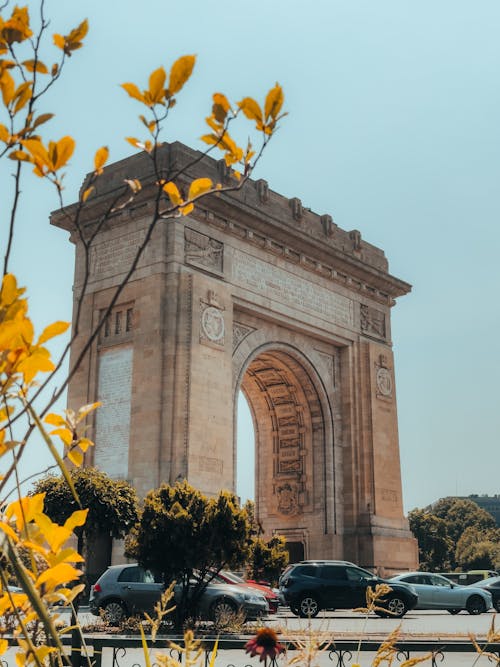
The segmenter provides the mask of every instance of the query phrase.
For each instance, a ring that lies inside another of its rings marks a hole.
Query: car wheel
[[[217,600],[212,604],[211,611],[211,616],[212,620],[216,623],[228,622],[232,620],[236,616],[237,610],[235,603],[230,600],[226,598],[222,598]]]
[[[388,599],[387,604],[387,609],[390,614],[388,615],[395,617],[400,618],[404,616],[408,610],[406,600],[403,598],[397,596],[393,596]]]
[[[104,613],[104,619],[111,625],[118,625],[125,618],[126,614],[125,609],[122,603],[118,600],[114,600],[109,602],[105,605],[103,609]]]
[[[456,615],[462,610],[454,608],[456,609],[450,609],[446,610],[452,615]]]
[[[466,608],[469,614],[474,615],[478,615],[486,611],[486,604],[484,600],[478,595],[473,595],[468,599],[466,604]]]
[[[311,595],[305,595],[299,600],[298,606],[299,616],[302,618],[312,618],[316,617],[319,612],[320,608],[319,604],[315,597]]]

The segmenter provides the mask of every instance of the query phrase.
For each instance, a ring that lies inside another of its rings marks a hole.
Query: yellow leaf
[[[137,139],[138,138],[130,137],[126,137],[126,141],[136,148],[140,148],[142,149],[144,148],[144,144]]]
[[[45,64],[41,61],[32,59],[33,60],[27,60],[22,62],[22,64],[30,73],[35,71],[39,73],[46,74],[49,72]]]
[[[216,120],[220,123],[224,123],[225,120],[228,113],[231,109],[229,102],[226,97],[226,96],[220,93],[215,93],[213,96],[213,102],[212,113]]]
[[[15,82],[12,76],[7,70],[2,70],[0,77],[0,87],[4,104],[7,108],[9,106],[12,100],[15,93]]]
[[[56,47],[57,47],[62,50],[64,50],[65,42],[65,38],[61,35],[57,34],[53,34],[53,41]]]
[[[73,440],[73,435],[71,431],[67,428],[57,428],[50,432],[50,435],[55,435],[59,436],[64,443],[68,447],[72,444]]]
[[[57,321],[46,327],[43,331],[38,340],[38,345],[42,344],[54,337],[63,333],[68,329],[70,323],[61,321]]]
[[[65,165],[73,154],[75,146],[75,142],[73,138],[69,136],[65,136],[58,141],[57,146],[57,159],[55,160],[54,171],[56,171]]]
[[[207,135],[202,135],[201,140],[208,144],[213,145],[217,144],[219,141],[219,137],[214,134],[211,134]]]
[[[139,101],[144,103],[145,101],[143,94],[141,93],[139,89],[135,84],[131,83],[125,83],[120,85],[129,95],[131,97]]]
[[[8,142],[10,138],[10,134],[6,126],[2,124],[0,124],[0,141],[2,141],[6,143]]]
[[[72,515],[65,521],[64,527],[72,531],[73,531],[75,527],[82,526],[84,525],[87,519],[88,509],[78,510],[72,513]]]
[[[86,452],[89,447],[94,446],[93,442],[87,438],[80,438],[78,441],[78,445],[83,452]]]
[[[170,95],[173,95],[180,91],[191,75],[195,63],[196,57],[193,55],[186,55],[175,61],[171,68],[168,88]]]
[[[2,306],[11,305],[19,296],[21,292],[19,290],[17,286],[17,281],[14,275],[9,273],[9,274],[4,275],[0,294],[1,301],[0,302]]]
[[[33,124],[33,128],[35,128],[48,121],[55,115],[51,113],[44,113],[46,114],[42,114],[36,118]]]
[[[77,416],[76,423],[78,423],[84,419],[88,414],[96,409],[103,404],[99,401],[89,404],[85,405],[79,408]]]
[[[170,181],[163,185],[163,189],[169,197],[172,203],[177,206],[183,203],[183,200],[177,187],[174,183]]]
[[[7,650],[9,645],[7,640],[5,639],[0,639],[0,655],[4,654]]]
[[[40,372],[51,372],[55,367],[50,358],[50,356],[47,350],[43,348],[36,348],[33,352],[19,363],[18,368],[19,372],[23,373],[25,383],[30,383],[35,376]]]
[[[284,99],[283,92],[281,87],[277,82],[275,87],[270,90],[267,95],[265,103],[265,115],[266,121],[270,118],[276,119],[282,107]]]
[[[85,190],[82,195],[82,200],[83,202],[87,201],[87,200],[91,193],[95,190],[94,186],[91,186]]]
[[[6,534],[15,542],[17,542],[19,538],[18,537],[16,533],[7,523],[3,522],[0,521],[0,530],[4,532]]]
[[[192,203],[182,207],[179,209],[182,215],[186,216],[194,210],[194,203],[193,205]]]
[[[10,159],[15,160],[31,162],[32,158],[26,152],[19,150],[15,150],[11,152],[10,152],[8,156]]]
[[[45,423],[56,426],[63,426],[67,423],[66,422],[63,417],[54,413],[50,413],[45,416],[44,421]]]
[[[59,585],[67,583],[78,578],[81,573],[81,571],[75,568],[68,563],[60,563],[54,567],[46,569],[38,578],[36,582],[37,589],[43,584],[45,584],[50,588],[54,588]]]
[[[70,461],[77,467],[79,467],[83,464],[84,457],[83,453],[79,450],[75,448],[73,448],[67,452],[67,456]]]
[[[213,189],[213,184],[211,178],[200,178],[193,181],[190,186],[188,195],[188,199],[193,199]]]
[[[149,91],[152,103],[158,103],[162,102],[165,96],[165,87],[166,73],[163,67],[161,67],[152,72],[149,79]]]
[[[46,166],[49,166],[49,157],[46,149],[42,143],[39,139],[27,139],[22,141],[22,144],[31,154],[34,157]]]
[[[262,122],[262,111],[259,105],[252,97],[246,97],[238,103],[238,107],[242,110],[244,114],[248,119]]]
[[[31,89],[31,82],[26,82],[21,84],[16,91],[14,98],[16,101],[16,103],[13,110],[14,114],[18,113],[26,104],[31,97],[32,94]]]
[[[88,32],[88,22],[86,18],[76,28],[71,31],[67,38],[68,42],[79,42],[85,37]]]
[[[109,155],[109,151],[108,147],[104,146],[97,150],[94,159],[94,164],[95,170],[97,174],[101,174],[103,170],[103,167],[107,160]]]

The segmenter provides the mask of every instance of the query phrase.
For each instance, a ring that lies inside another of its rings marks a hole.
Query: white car
[[[415,609],[437,609],[446,610],[453,614],[459,613],[463,609],[467,610],[469,614],[477,615],[485,612],[492,608],[492,597],[490,593],[478,587],[470,586],[460,586],[440,575],[426,572],[410,572],[400,574],[389,579],[389,581],[409,583],[416,589],[418,595],[418,602]]]

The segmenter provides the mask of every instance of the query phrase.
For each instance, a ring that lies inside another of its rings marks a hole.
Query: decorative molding
[[[392,370],[388,365],[387,355],[381,354],[380,353],[378,361],[375,365],[376,381],[377,398],[385,400],[391,400],[393,397],[393,388],[394,384],[393,381]]]
[[[299,491],[297,485],[289,482],[285,482],[277,487],[276,491],[277,499],[277,508],[278,512],[285,516],[291,516],[296,515],[299,511]]]
[[[259,179],[256,183],[256,187],[260,202],[264,204],[269,201],[269,191],[268,182],[263,179]]]
[[[360,306],[360,326],[361,332],[369,336],[374,336],[378,338],[385,339],[386,337],[386,322],[384,313],[372,307],[362,304]]]
[[[237,222],[227,220],[211,212],[201,209],[195,209],[191,217],[208,222],[219,229],[240,239],[244,239],[250,244],[261,248],[275,255],[285,257],[288,261],[301,264],[309,271],[320,275],[330,281],[343,286],[347,286],[351,291],[355,291],[364,295],[369,294],[372,299],[384,305],[393,306],[396,302],[389,293],[364,281],[352,282],[347,274],[332,267],[332,265],[321,262],[309,255],[302,253],[296,253],[288,246],[264,235],[259,234],[252,230],[252,235],[247,234],[247,227]],[[339,228],[333,222],[333,232]]]
[[[192,265],[210,269],[222,274],[223,270],[223,258],[224,244],[208,236],[186,227],[184,232],[185,242],[185,262]]]
[[[294,220],[301,222],[303,216],[303,208],[301,200],[298,198],[290,198],[289,202]]]
[[[225,331],[224,308],[220,304],[217,294],[212,290],[208,290],[206,299],[200,299],[200,335],[199,337],[200,343],[208,344],[219,348],[223,348],[225,343]]]
[[[324,363],[330,376],[333,387],[336,383],[335,370],[335,360],[333,355],[322,352],[315,350],[320,357]]]
[[[320,221],[324,232],[327,237],[332,237],[334,233],[338,226],[334,223],[332,216],[328,214],[325,214],[320,217]]]
[[[234,321],[233,324],[233,353],[240,343],[251,333],[257,329],[247,326],[238,322]]]
[[[353,230],[349,232],[349,236],[353,243],[353,250],[356,252],[361,252],[362,247],[361,249],[362,238],[361,233],[357,230]]]

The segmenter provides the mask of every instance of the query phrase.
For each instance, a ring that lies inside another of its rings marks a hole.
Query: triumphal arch
[[[242,190],[204,198],[190,216],[158,222],[136,269],[70,384],[68,404],[73,407],[101,399],[91,431],[97,445],[87,461],[114,476],[130,479],[141,494],[163,483],[185,479],[209,495],[224,488],[235,490],[237,397],[241,389],[250,405],[255,431],[255,462],[256,512],[268,538],[278,532],[286,537],[293,558],[343,558],[388,571],[416,566],[416,545],[403,514],[390,312],[396,298],[407,293],[411,286],[390,274],[384,252],[363,240],[360,232],[340,229],[329,214],[315,215],[296,198],[289,199],[274,192],[264,180],[249,181]],[[132,207],[114,211],[95,238],[86,257],[67,210],[54,213],[52,223],[68,230],[77,249],[74,287],[75,305],[82,294],[85,262],[91,270],[81,306],[79,333],[72,350],[73,363],[84,341],[100,319],[144,238],[155,204],[150,186],[155,181],[148,155],[139,154],[106,167],[82,220],[89,234],[127,178],[140,178],[144,188]],[[219,183],[226,178],[225,165],[177,143],[162,146],[159,154],[164,170],[188,168],[188,177],[210,176]]]

